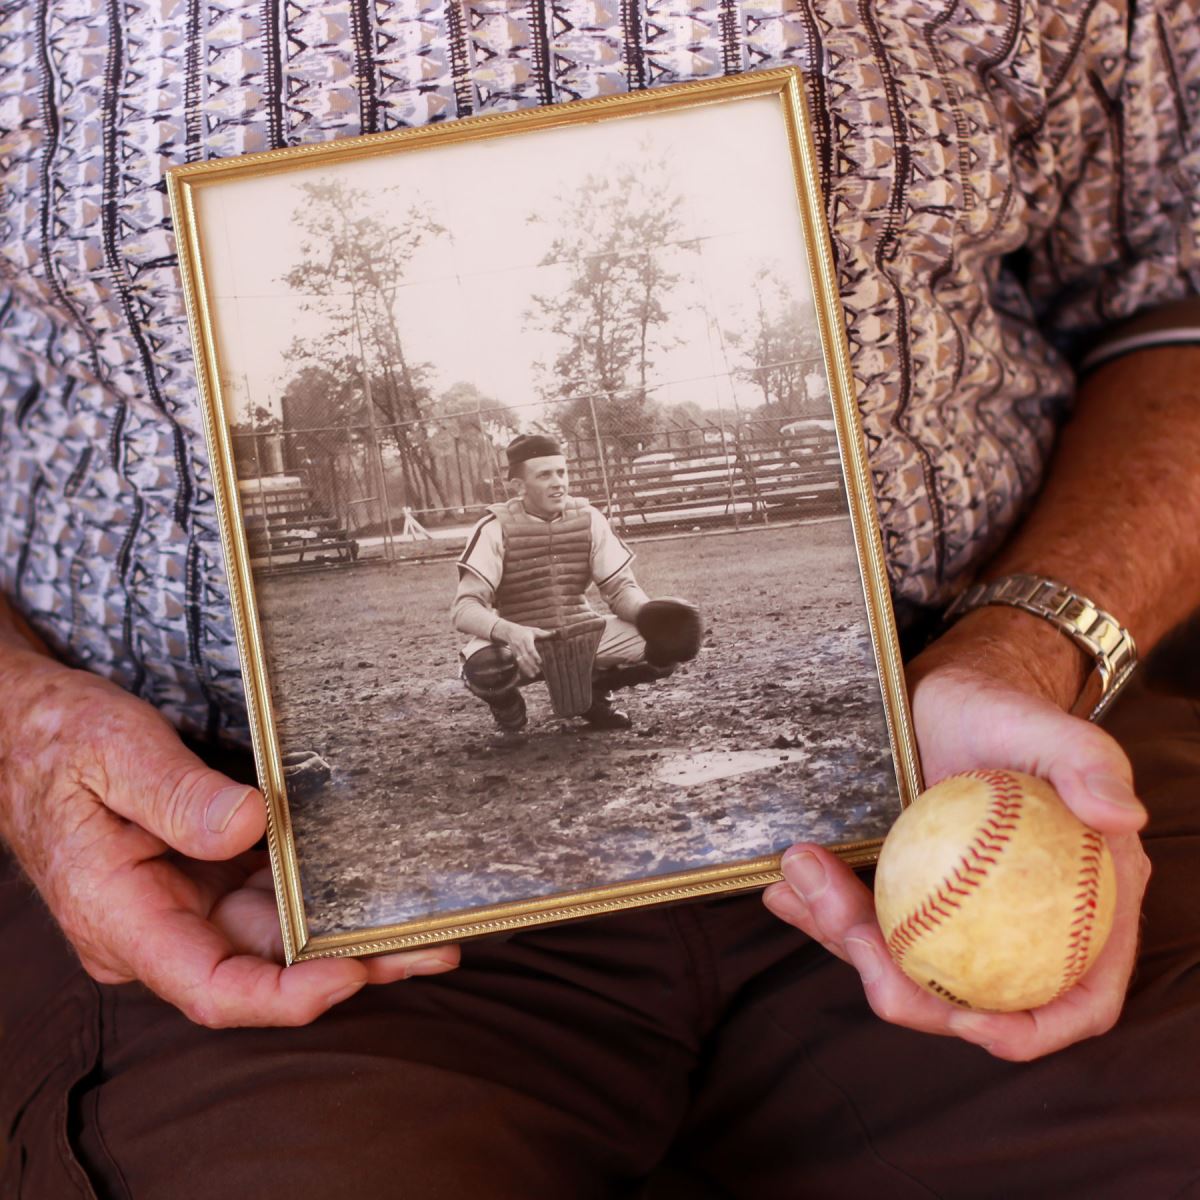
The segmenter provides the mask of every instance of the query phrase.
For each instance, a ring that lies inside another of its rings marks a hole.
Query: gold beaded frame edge
[[[437,145],[475,142],[512,134],[772,96],[782,104],[798,206],[846,488],[847,498],[901,805],[906,808],[921,790],[921,779],[874,500],[809,123],[802,71],[790,67],[423,126],[174,167],[166,175],[171,205],[239,653],[242,664],[254,756],[267,805],[268,845],[287,961],[384,953],[649,905],[761,888],[782,878],[779,855],[442,914],[407,922],[314,937],[309,936],[257,611],[248,544],[240,506],[230,434],[224,416],[215,332],[206,286],[203,249],[195,206],[197,192],[221,183]],[[853,867],[873,864],[881,842],[876,839],[838,844],[829,848]]]

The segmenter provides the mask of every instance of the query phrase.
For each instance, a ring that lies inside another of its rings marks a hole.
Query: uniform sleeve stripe
[[[460,571],[465,571],[469,572],[491,588],[495,588],[495,584],[474,567],[468,563],[460,561],[457,564]]]
[[[602,586],[627,567],[633,559],[634,555],[622,542],[621,545],[627,550],[627,556],[619,566],[603,579],[597,581],[597,587]]]
[[[484,518],[477,524],[465,549],[458,561],[460,565],[468,565],[466,561],[474,550],[480,535],[485,526],[497,519],[494,513]]]

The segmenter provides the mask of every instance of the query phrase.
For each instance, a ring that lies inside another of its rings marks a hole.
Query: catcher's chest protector
[[[591,529],[590,506],[585,500],[569,497],[562,517],[549,523],[530,516],[517,499],[491,508],[501,524],[504,537],[504,570],[496,596],[497,610],[503,618],[517,623],[556,630],[596,616],[584,597],[590,582]]]

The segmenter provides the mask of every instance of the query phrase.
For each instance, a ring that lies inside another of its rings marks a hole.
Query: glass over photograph
[[[837,846],[883,838],[902,804],[855,536],[784,115],[777,97],[761,96],[263,173],[196,192],[195,206],[224,412],[307,927],[313,937],[345,933],[762,858],[805,838]]]

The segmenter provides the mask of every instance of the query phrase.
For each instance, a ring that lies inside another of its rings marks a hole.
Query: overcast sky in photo
[[[809,296],[804,248],[782,107],[775,97],[758,97],[685,110],[535,132],[481,142],[431,147],[338,164],[337,177],[369,192],[392,189],[400,212],[417,203],[449,231],[417,250],[396,300],[396,319],[409,360],[431,362],[435,395],[463,380],[510,407],[540,400],[535,361],[551,362],[563,344],[552,335],[527,328],[531,295],[558,292],[566,285],[566,267],[538,266],[560,228],[568,227],[573,214],[556,210],[588,173],[617,170],[634,155],[664,159],[683,201],[684,240],[697,242],[701,252],[678,258],[695,283],[679,290],[670,333],[682,343],[658,358],[653,397],[660,403],[694,402],[707,409],[738,402],[760,404],[759,392],[726,377],[739,358],[722,337],[754,306],[753,275],[768,264],[791,285],[797,300]],[[325,318],[304,311],[304,300],[284,280],[300,259],[302,232],[291,219],[302,197],[298,184],[330,174],[327,166],[205,186],[195,197],[228,414],[244,413],[246,400],[278,413],[278,397],[300,364],[288,353],[294,337],[321,339]],[[523,407],[521,423],[541,413]]]

